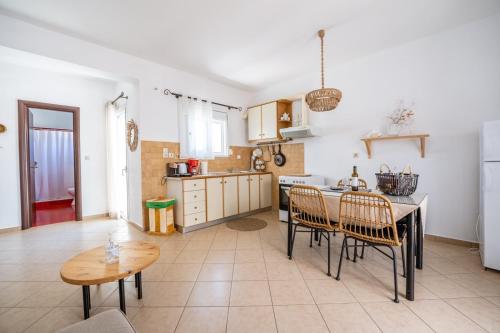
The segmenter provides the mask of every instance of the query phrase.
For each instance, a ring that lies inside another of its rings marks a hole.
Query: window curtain
[[[203,102],[199,100],[190,99],[185,97],[178,98],[179,137],[180,145],[180,158],[214,159],[212,148],[212,114],[213,110],[211,102]]]
[[[36,129],[33,131],[34,147],[34,158],[37,163],[37,168],[35,172],[35,195],[36,201],[45,201],[72,198],[68,193],[68,189],[74,186],[74,163],[73,140],[73,133],[69,131],[47,130]]]
[[[118,162],[118,149],[119,149],[116,138],[118,129],[118,109],[110,102],[106,104],[106,139],[107,161],[107,191],[108,211],[110,218],[119,218],[120,214],[119,210],[119,201],[118,199],[119,195],[118,191],[119,185],[119,171],[120,173]]]

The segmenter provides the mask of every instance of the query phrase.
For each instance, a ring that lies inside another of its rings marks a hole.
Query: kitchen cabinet
[[[224,217],[227,217],[238,214],[238,177],[235,176],[231,177],[223,177],[223,191],[224,213]]]
[[[264,208],[272,206],[272,178],[271,174],[264,174],[259,176],[260,201],[260,208]]]
[[[250,200],[249,204],[250,206],[250,210],[256,210],[260,208],[260,196],[259,179],[259,175],[250,175],[249,178],[249,192]]]
[[[223,202],[223,177],[219,177],[215,178],[206,178],[206,189],[207,217],[207,221],[211,221],[219,219],[224,217]]]
[[[256,140],[260,140],[261,138],[262,131],[261,130],[261,107],[259,106],[259,107],[248,108],[248,135],[249,140],[253,141]]]
[[[280,100],[248,108],[248,141],[260,141],[281,140],[282,138],[279,132],[280,129],[290,127],[292,123],[292,102],[287,100]],[[280,120],[284,113],[288,113],[289,117],[289,120],[285,121]]]
[[[239,213],[245,213],[249,211],[250,211],[250,197],[249,176],[238,176],[238,195]]]

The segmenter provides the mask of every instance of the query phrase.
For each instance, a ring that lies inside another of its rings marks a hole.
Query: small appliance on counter
[[[199,169],[200,161],[196,159],[188,159],[187,163],[188,167],[188,168],[187,172],[192,175],[196,175],[199,174]]]
[[[187,177],[192,175],[188,172],[188,167],[187,163],[181,162],[175,162],[173,163],[167,163],[167,176],[170,177]]]

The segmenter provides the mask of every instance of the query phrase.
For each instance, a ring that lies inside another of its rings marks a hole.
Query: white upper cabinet
[[[207,221],[211,221],[223,218],[224,214],[223,207],[223,178],[206,178],[206,199],[207,205],[206,209],[207,215]]]
[[[259,106],[248,109],[248,139],[251,140],[260,140],[262,136],[261,123],[261,108],[262,107]]]
[[[245,213],[249,211],[250,209],[250,200],[249,196],[250,192],[249,183],[249,176],[238,176],[238,193],[239,209],[239,213]]]
[[[262,105],[261,113],[262,121],[262,139],[272,139],[278,137],[277,128],[277,102],[273,102],[268,104]]]
[[[231,177],[223,177],[224,199],[224,217],[226,217],[238,214],[238,177],[235,176]]]
[[[259,176],[259,182],[260,182],[259,186],[260,190],[260,208],[264,208],[272,206],[272,175],[270,174],[264,174]]]
[[[292,123],[292,105],[291,101],[283,100],[272,102],[257,106],[248,109],[248,141],[273,140],[283,139],[278,131],[282,128],[290,127]],[[289,116],[283,119],[285,112]]]

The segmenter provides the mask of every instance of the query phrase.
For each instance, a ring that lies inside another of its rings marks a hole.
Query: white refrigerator
[[[500,270],[500,120],[483,123],[480,140],[480,210],[478,234],[479,238],[481,259],[484,267]]]

